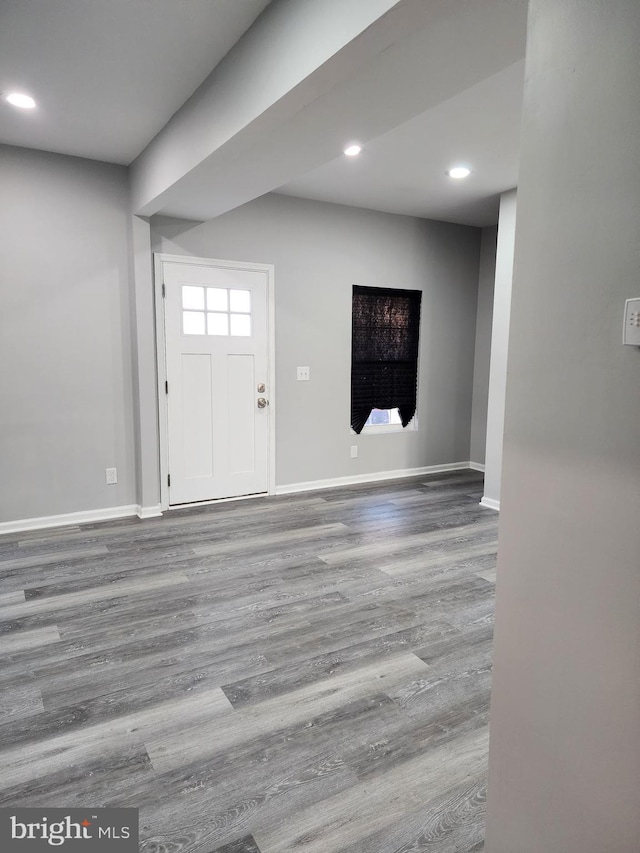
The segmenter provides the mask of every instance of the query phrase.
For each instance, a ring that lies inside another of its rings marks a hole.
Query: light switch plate
[[[297,366],[297,381],[310,381],[310,368],[307,366]]]
[[[627,345],[640,346],[640,298],[626,299],[624,316],[623,339],[623,344]]]

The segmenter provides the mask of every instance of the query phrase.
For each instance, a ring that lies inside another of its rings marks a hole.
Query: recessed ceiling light
[[[451,168],[446,172],[448,176],[454,179],[462,179],[468,177],[471,173],[471,169],[466,166],[459,165]]]
[[[344,149],[344,153],[346,156],[353,157],[358,155],[362,150],[362,146],[356,143],[350,145]]]
[[[24,109],[33,109],[36,105],[35,101],[31,96],[21,93],[11,93],[6,96],[6,100],[14,106]]]

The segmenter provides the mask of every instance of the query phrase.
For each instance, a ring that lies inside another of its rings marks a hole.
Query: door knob
[[[262,409],[266,407],[268,405],[268,401],[263,397],[259,397],[261,398],[258,398],[257,403],[258,408]]]

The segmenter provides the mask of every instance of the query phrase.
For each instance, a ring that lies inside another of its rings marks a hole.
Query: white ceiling
[[[481,226],[497,223],[499,193],[517,186],[519,141],[525,61],[520,61],[450,98],[368,143],[357,158],[341,156],[279,188],[278,193],[345,204],[389,212]],[[451,180],[445,171],[457,162],[472,166],[472,175],[462,181]]]
[[[38,100],[38,111],[19,111],[0,100],[0,142],[128,165],[169,120],[264,9],[271,0],[0,0],[0,93],[25,90]]]
[[[297,116],[298,126],[283,124],[275,135],[272,129],[261,138],[256,124],[251,157],[237,175],[228,168],[223,177],[205,169],[195,172],[176,214],[197,218],[217,212],[207,207],[216,193],[222,197],[232,183],[253,182],[256,194],[272,189],[285,194],[479,226],[497,222],[497,194],[516,185],[525,42],[526,0],[457,0],[445,44],[430,42],[426,31],[422,48],[419,33],[383,52],[372,70],[315,102],[318,125],[310,108]],[[26,90],[38,99],[38,110],[19,112],[0,100],[0,142],[129,165],[184,103],[266,7],[270,0],[0,0],[0,91]],[[348,139],[353,133],[351,115],[371,131],[361,156],[351,161],[339,155],[330,140]],[[457,159],[471,163],[474,173],[465,182],[453,183],[444,172]],[[307,153],[278,158],[271,151],[289,135],[289,144],[306,139]],[[425,70],[429,63],[420,56],[429,50],[438,69],[447,64],[456,71],[438,80]],[[452,0],[412,0],[414,6],[450,12]],[[386,91],[394,90],[402,99],[382,95],[381,81],[386,56]],[[467,37],[458,38],[466,21]],[[446,63],[434,58],[442,50]],[[292,0],[273,0],[283,6]],[[243,189],[245,201],[252,189]],[[424,67],[416,79],[418,63]]]

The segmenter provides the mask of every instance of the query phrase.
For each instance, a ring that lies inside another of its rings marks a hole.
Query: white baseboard
[[[476,471],[485,473],[485,464],[479,463],[469,462],[469,468]]]
[[[145,519],[157,517],[162,517],[162,510],[160,504],[158,504],[153,506],[145,507],[138,505],[136,513],[140,519]]]
[[[76,526],[82,524],[113,520],[137,515],[141,520],[162,516],[161,504],[151,506],[129,505],[18,520],[0,523],[0,535],[57,527]],[[281,485],[275,487],[275,494],[279,495],[396,479],[407,478],[466,469],[483,470],[479,465],[467,461],[425,467],[387,471]],[[500,503],[484,497],[480,505],[499,511]],[[243,496],[231,500],[246,499],[253,496]],[[203,503],[217,503],[221,501]]]
[[[418,468],[379,472],[297,483],[276,486],[275,494],[280,495],[298,492],[326,489],[372,482],[421,476],[428,474],[470,469],[470,462],[464,462],[452,463]]]
[[[500,501],[489,498],[484,495],[480,502],[480,505],[486,508],[488,508],[496,511],[500,511]]]
[[[105,521],[137,515],[140,508],[136,505],[129,505],[48,516],[5,522],[0,522],[0,535],[19,532],[65,526],[74,526],[86,523]]]

